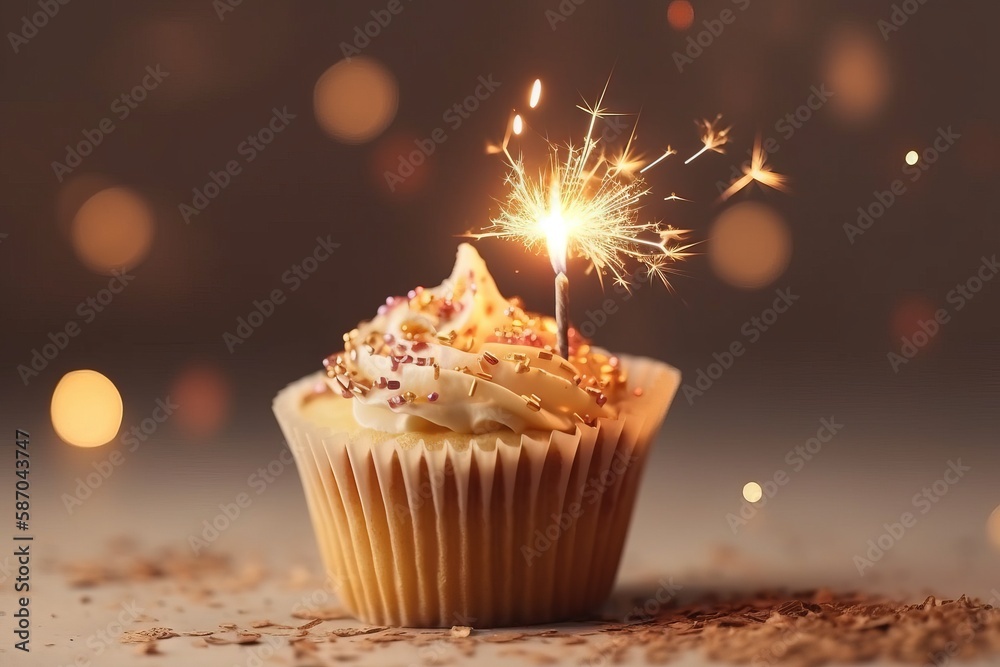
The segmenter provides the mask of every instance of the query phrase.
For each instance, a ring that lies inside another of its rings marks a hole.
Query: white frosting
[[[471,245],[461,244],[452,275],[438,287],[412,290],[407,297],[389,298],[376,317],[345,336],[347,350],[328,365],[329,387],[353,400],[353,413],[359,425],[389,433],[446,430],[459,433],[484,433],[504,427],[518,433],[533,429],[572,431],[578,422],[616,415],[607,400],[625,385],[616,359],[579,343],[575,348],[576,366],[550,352],[555,340],[553,319],[524,313],[517,302],[508,301],[499,292],[481,257]]]

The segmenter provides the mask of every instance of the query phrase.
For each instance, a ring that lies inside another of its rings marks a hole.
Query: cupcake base
[[[651,436],[661,421],[680,380],[676,369],[648,360],[624,358],[632,386],[644,387],[644,397],[624,405],[620,418],[578,428],[577,433],[500,433],[472,436],[453,434],[381,434],[354,426],[342,430],[322,425],[302,414],[302,402],[318,378],[312,375],[289,386],[276,397],[273,408],[297,462],[320,549],[330,578],[344,605],[365,622],[384,625],[422,627],[528,625],[583,617],[604,602],[613,584]],[[332,396],[317,400],[348,401]]]

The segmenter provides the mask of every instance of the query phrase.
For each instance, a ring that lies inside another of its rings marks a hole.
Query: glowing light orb
[[[759,501],[763,496],[762,487],[756,482],[751,481],[745,484],[742,491],[743,496],[748,502],[755,503]]]
[[[512,130],[515,135],[520,135],[523,130],[523,120],[519,113],[514,116],[512,124]]]
[[[349,61],[343,60],[333,65],[320,76],[314,88],[314,112],[318,124],[329,136],[344,143],[357,144],[369,141],[380,135],[392,121],[396,114],[398,102],[398,85],[391,72],[376,60],[366,57],[358,57]]]
[[[229,380],[219,369],[214,366],[203,364],[192,364],[183,369],[175,378],[170,389],[170,399],[179,405],[176,416],[178,426],[185,434],[193,437],[202,438],[214,435],[224,427],[229,417],[232,391]]]
[[[832,110],[845,122],[853,124],[868,122],[883,109],[891,93],[891,75],[885,44],[866,29],[856,26],[845,26],[835,31],[828,45],[824,67],[825,81],[835,93],[830,100]]]
[[[58,383],[53,393],[50,412],[53,426],[58,436],[69,444],[87,448],[101,446],[113,440],[120,429],[123,413],[123,405],[121,395],[111,380],[99,372],[91,370],[77,370],[66,374]]]
[[[529,107],[534,108],[538,105],[541,94],[542,84],[540,79],[536,79],[532,86],[529,99]]]
[[[667,16],[669,24],[674,30],[681,31],[687,30],[692,25],[694,18],[694,10],[691,4],[688,0],[674,0],[668,5]]]
[[[723,211],[716,220],[711,230],[708,251],[710,264],[718,277],[730,285],[745,289],[756,289],[766,286],[778,278],[788,266],[792,251],[791,235],[785,222],[771,207],[755,202],[742,202]]]
[[[915,165],[920,157],[916,151],[911,150],[905,155],[905,160],[908,165]]]
[[[87,199],[77,211],[72,221],[71,236],[73,247],[80,261],[91,270],[103,274],[109,274],[116,270],[126,270],[135,266],[143,260],[151,247],[154,227],[152,210],[138,193],[123,187],[110,187],[101,190]]]

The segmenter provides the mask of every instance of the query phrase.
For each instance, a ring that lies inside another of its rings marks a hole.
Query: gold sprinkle
[[[521,398],[526,402],[526,406],[531,410],[536,412],[540,411],[540,399],[536,395],[532,394],[531,396],[521,395]]]
[[[412,403],[416,398],[416,394],[411,391],[407,391],[402,395],[404,400],[408,403]]]
[[[515,373],[527,373],[530,369],[527,362],[522,361],[518,361],[515,365]]]
[[[489,373],[484,371],[480,371],[476,373],[476,375],[481,378],[490,382],[493,378],[492,374]]]
[[[435,380],[439,379],[440,375],[440,365],[436,363],[434,365],[433,363],[434,374],[434,378]]]
[[[550,360],[553,358],[553,354],[550,352],[545,350],[541,350],[538,354],[538,358],[544,360]]]
[[[468,392],[468,396],[471,397],[473,396],[476,390],[478,381],[474,378],[473,379]]]
[[[560,364],[560,369],[561,369],[568,373],[574,374],[576,373],[576,369],[566,361],[562,361]]]
[[[465,351],[467,352],[471,351],[474,346],[475,342],[475,339],[470,337],[467,341],[464,352]]]
[[[368,355],[374,355],[375,351],[375,348],[370,344],[366,344],[363,346],[365,351]]]
[[[488,363],[492,365],[497,365],[500,359],[490,352],[486,350],[483,354],[483,359]]]
[[[454,342],[457,337],[457,333],[453,330],[452,330],[444,334],[438,334],[437,337],[440,342],[450,345]]]

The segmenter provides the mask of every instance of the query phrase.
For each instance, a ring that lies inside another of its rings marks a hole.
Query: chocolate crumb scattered
[[[456,638],[464,638],[469,637],[472,631],[472,628],[468,626],[452,626],[450,633],[451,637]]]
[[[156,627],[144,630],[123,632],[120,638],[120,643],[137,643],[152,642],[158,640],[180,636],[169,628]]]

